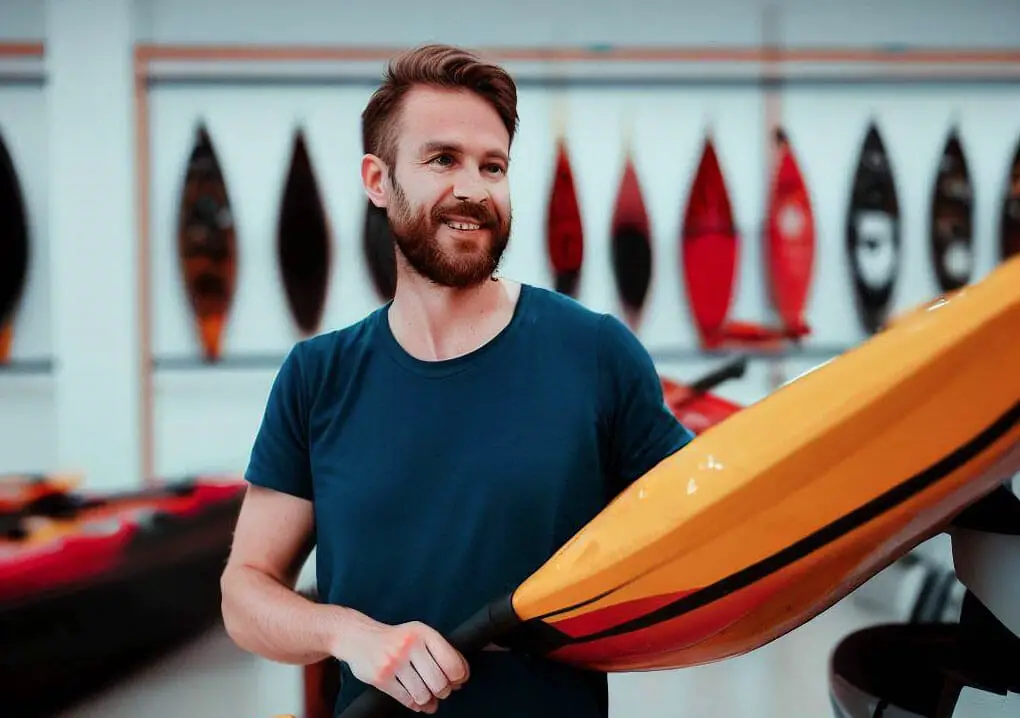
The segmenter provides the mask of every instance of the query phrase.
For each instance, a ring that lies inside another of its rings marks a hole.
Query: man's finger
[[[462,684],[469,678],[470,670],[466,659],[439,634],[426,637],[425,645],[443,672],[456,687]]]
[[[415,711],[419,710],[419,706],[397,678],[393,677],[378,687],[407,708]]]
[[[446,698],[452,690],[452,682],[429,650],[426,644],[420,643],[413,651],[411,657],[412,664],[433,695],[440,699]]]
[[[396,678],[413,700],[418,707],[425,707],[434,697],[432,693],[413,665],[409,663],[405,663],[397,670]]]

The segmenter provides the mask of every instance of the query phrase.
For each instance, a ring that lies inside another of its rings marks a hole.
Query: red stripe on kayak
[[[773,580],[764,580],[728,594],[713,602],[647,627],[592,641],[566,645],[552,653],[553,658],[567,662],[578,661],[587,664],[610,663],[636,656],[647,657],[659,652],[674,651],[696,644],[709,638],[728,627],[775,595],[786,583]],[[596,611],[552,624],[556,629],[576,638],[625,622],[694,593],[697,589],[653,597]]]

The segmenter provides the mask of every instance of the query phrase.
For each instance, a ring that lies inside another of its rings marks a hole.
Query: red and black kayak
[[[697,436],[745,407],[737,403],[726,399],[711,391],[728,380],[742,377],[746,370],[747,360],[746,356],[739,356],[720,367],[691,382],[681,383],[660,375],[666,404],[683,426]]]
[[[17,473],[0,475],[0,521],[9,520],[12,514],[46,511],[46,503],[66,501],[66,495],[80,484],[83,478],[79,473]]]
[[[0,510],[0,631],[6,649],[0,652],[0,694],[16,716],[47,716],[105,685],[216,620],[220,614],[219,578],[227,556],[245,484],[237,478],[209,476],[166,482],[140,491],[107,494],[74,491],[48,493],[41,499]]]

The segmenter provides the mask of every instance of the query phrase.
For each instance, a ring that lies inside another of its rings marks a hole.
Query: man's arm
[[[312,507],[309,501],[255,485],[249,488],[242,506],[229,559],[221,578],[223,618],[227,632],[239,647],[278,662],[304,665],[326,659],[338,652],[337,642],[351,616],[345,608],[312,602],[294,591],[297,577],[314,544]]]
[[[467,662],[437,631],[416,621],[390,627],[348,607],[310,601],[294,591],[297,578],[315,542],[312,474],[308,447],[309,367],[302,366],[301,344],[289,354],[275,379],[252,450],[246,477],[251,484],[241,507],[228,563],[221,577],[222,612],[227,632],[239,647],[280,663],[307,664],[333,657],[346,662],[357,679],[381,689],[412,710],[433,713],[439,700],[446,697],[469,677]]]
[[[312,478],[308,440],[309,374],[315,373],[306,364],[300,344],[290,352],[274,380],[253,446],[245,476],[250,484],[241,509],[228,562],[221,579],[223,617],[228,633],[240,647],[275,661],[296,664],[312,663],[334,655],[347,613],[339,607],[317,604],[295,592],[297,578],[315,543]]]
[[[603,426],[609,441],[610,473],[614,480],[611,490],[614,496],[663,460],[682,448],[694,438],[693,434],[680,423],[665,402],[661,381],[651,356],[634,334],[622,322],[610,315],[604,315],[599,328],[599,395]]]

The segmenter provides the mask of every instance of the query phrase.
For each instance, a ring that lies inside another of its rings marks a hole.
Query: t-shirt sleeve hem
[[[260,471],[250,465],[243,475],[244,480],[251,485],[272,490],[309,501],[313,499],[312,493],[301,483],[282,479],[270,471]]]

